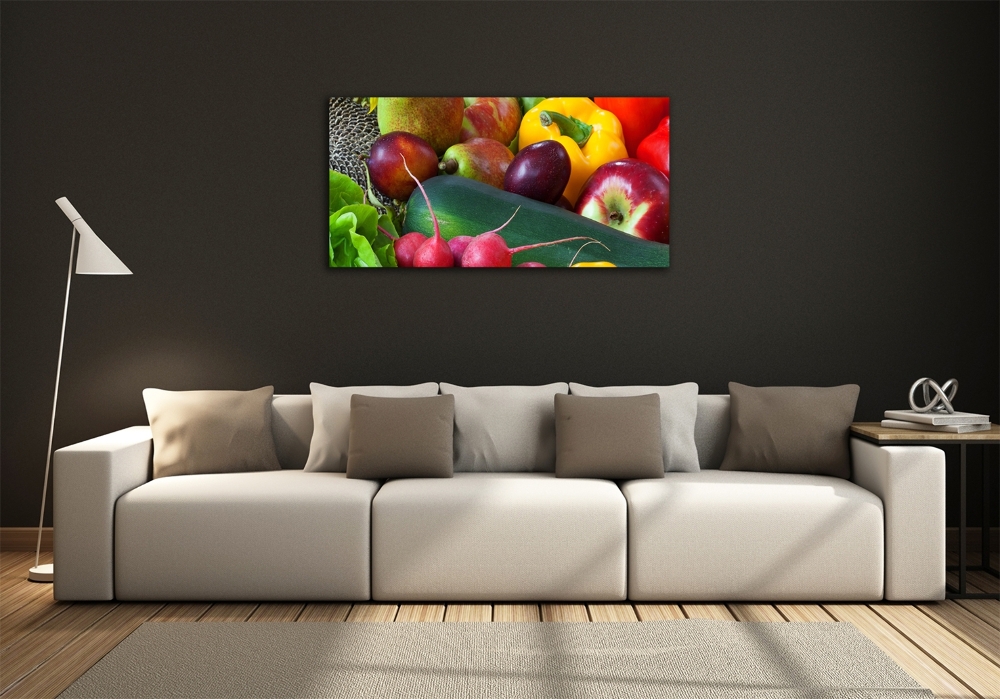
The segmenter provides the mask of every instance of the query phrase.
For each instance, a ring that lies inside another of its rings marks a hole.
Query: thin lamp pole
[[[65,334],[73,268],[73,260],[76,248],[77,232],[75,224],[72,233],[71,249],[61,332],[53,403],[44,480],[36,550],[35,568],[39,567],[40,549],[49,475],[52,457],[52,449],[59,387]]]

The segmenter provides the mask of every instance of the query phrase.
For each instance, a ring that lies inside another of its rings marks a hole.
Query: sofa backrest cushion
[[[441,393],[455,395],[455,472],[555,472],[555,424],[554,395],[568,393],[568,384],[560,382],[539,386],[481,386],[468,388],[441,382]]]
[[[310,383],[314,428],[310,443],[309,454],[304,467],[305,471],[344,472],[346,468],[350,429],[351,397],[356,394],[377,397],[394,398],[435,396],[439,392],[437,383],[429,382],[421,384],[406,386],[371,386],[333,387],[318,383]]]
[[[694,435],[698,406],[698,384],[691,382],[668,386],[627,386],[593,387],[570,382],[570,392],[574,395],[592,397],[631,397],[652,394],[659,395],[661,425],[660,429],[664,471],[679,472],[698,472],[699,460]]]
[[[278,459],[283,469],[301,469],[305,466],[309,453],[310,442],[313,431],[312,399],[310,394],[287,394],[285,395],[274,395],[272,403],[272,431]]]
[[[698,395],[698,408],[694,434],[701,469],[718,469],[722,462],[725,455],[730,428],[730,399],[728,395],[717,395]]]
[[[282,467],[288,469],[302,469],[306,463],[313,429],[312,400],[309,394],[275,395],[272,405],[272,427],[277,454]],[[695,425],[695,440],[700,469],[718,469],[724,457],[729,433],[729,395],[698,395],[698,410]]]

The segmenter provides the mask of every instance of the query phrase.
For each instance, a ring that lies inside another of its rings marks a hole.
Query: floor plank
[[[26,605],[32,604],[41,601],[53,601],[51,583],[38,583],[25,581],[21,584],[2,596],[3,603],[0,607],[0,625],[5,624],[8,617]]]
[[[982,696],[1000,696],[1000,668],[959,638],[945,629],[931,618],[910,605],[873,605],[874,611],[899,630],[923,650],[931,655],[942,665],[960,680]]]
[[[969,571],[967,580],[983,591],[996,595],[1000,592],[1000,580],[984,571]]]
[[[3,654],[3,662],[0,668],[0,693],[7,691],[11,686],[37,667],[118,606],[113,603],[96,603],[94,604],[76,604],[62,614],[41,625],[33,634],[27,635],[11,645]]]
[[[1000,665],[1000,634],[997,629],[993,627],[951,599],[936,603],[918,605],[914,607],[964,640],[996,664]]]
[[[824,609],[838,621],[851,623],[869,638],[920,684],[933,691],[936,696],[975,699],[975,695],[970,688],[961,682],[923,650],[903,635],[866,605],[823,605]]]
[[[211,607],[199,620],[199,622],[245,622],[258,606],[258,603],[214,603]]]
[[[758,604],[729,604],[728,607],[733,616],[739,621],[770,622],[785,622],[786,620],[778,611],[774,606]]]
[[[9,564],[0,564],[0,579],[11,578],[23,580],[27,580],[27,578],[30,568],[34,566],[34,551],[30,552],[4,552],[1,560],[7,562],[10,555]],[[39,564],[49,564],[53,563],[53,553],[50,551],[42,551],[39,558]]]
[[[18,566],[6,574],[0,575],[0,594],[8,592],[12,588],[21,584],[21,582],[27,579],[27,573],[28,569],[33,562],[33,556],[31,556],[31,560],[24,563],[23,566]],[[34,583],[40,585],[46,583]]]
[[[836,620],[819,605],[789,604],[780,604],[775,606],[778,611],[789,621],[794,622],[833,622]]]
[[[682,604],[682,608],[687,618],[696,619],[735,620],[735,618],[725,605],[714,604],[710,605],[701,604],[701,605]]]
[[[397,606],[388,604],[360,603],[353,606],[346,620],[349,622],[392,622],[396,616],[397,610]]]
[[[443,622],[445,613],[445,605],[437,604],[405,604],[400,606],[395,619],[396,622]]]
[[[680,606],[668,604],[634,604],[638,619],[642,621],[680,620],[686,618]]]
[[[23,568],[25,576],[27,574],[27,570],[30,566],[26,565],[29,561],[33,563],[34,557],[34,552],[14,551],[2,551],[0,554],[0,577],[5,577],[9,575],[16,574]]]
[[[305,608],[296,621],[301,622],[342,622],[346,620],[351,608],[351,604],[347,603],[308,603]]]
[[[596,622],[638,622],[638,618],[634,609],[630,604],[591,604],[587,606],[591,621]]]
[[[946,572],[946,583],[955,589],[959,589],[959,580],[958,575],[954,572]],[[981,589],[972,582],[971,579],[967,578],[967,583],[966,592],[971,593],[986,593],[986,590]]]
[[[3,576],[15,570],[25,561],[27,561],[29,556],[33,559],[36,555],[32,552],[26,551],[0,551],[0,576]]]
[[[22,607],[7,617],[0,626],[0,653],[17,640],[71,607],[72,603],[55,601],[42,598]]]
[[[73,640],[6,692],[4,696],[32,699],[36,697],[54,697],[60,693],[122,640],[160,609],[162,604],[153,603],[149,604],[120,604],[90,627],[77,636]]]
[[[957,604],[979,617],[987,623],[1000,631],[1000,602],[993,600],[968,599],[966,600],[955,600]]]
[[[493,606],[493,621],[498,622],[541,622],[540,607],[536,604],[498,604]]]
[[[485,604],[477,604],[473,605],[465,604],[448,604],[444,616],[444,622],[488,622],[492,620],[492,605]]]
[[[10,590],[25,581],[31,582],[33,585],[40,586],[52,583],[38,583],[27,580],[28,571],[34,562],[34,557],[31,553],[30,559],[13,569],[8,573],[0,576],[0,594],[5,594]]]
[[[588,622],[589,618],[586,606],[582,604],[541,604],[541,617],[543,622]]]
[[[246,621],[253,622],[294,622],[302,612],[305,606],[303,603],[262,603],[257,608],[249,617]]]
[[[52,589],[52,583],[38,583],[30,581],[18,571],[4,576],[0,580],[0,600],[7,599],[13,591],[23,587],[33,590],[38,590],[47,587]]]
[[[166,605],[149,620],[153,622],[191,622],[198,621],[209,609],[212,605],[209,603],[171,603]]]

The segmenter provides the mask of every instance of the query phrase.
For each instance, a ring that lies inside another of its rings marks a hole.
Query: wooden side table
[[[881,446],[891,445],[895,446],[908,445],[937,446],[960,445],[960,509],[959,532],[959,566],[947,566],[947,570],[958,570],[959,588],[947,585],[946,594],[947,598],[981,598],[992,599],[997,597],[996,593],[971,593],[967,591],[966,582],[967,570],[981,570],[1000,579],[1000,573],[992,567],[990,555],[989,498],[987,459],[987,445],[1000,445],[1000,426],[992,424],[990,430],[965,433],[954,433],[930,431],[921,431],[882,427],[879,422],[863,422],[851,424],[851,436],[863,439]],[[981,556],[981,566],[968,566],[966,559],[966,451],[969,444],[983,445],[983,514]]]

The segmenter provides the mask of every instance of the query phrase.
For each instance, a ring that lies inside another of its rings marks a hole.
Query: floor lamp
[[[72,240],[59,350],[52,415],[51,419],[36,551],[35,566],[29,569],[28,579],[37,582],[53,582],[54,568],[53,564],[39,564],[41,542],[48,483],[52,457],[52,450],[54,430],[70,289],[73,272],[73,259],[76,252],[76,274],[127,275],[132,273],[107,246],[103,243],[66,198],[62,197],[55,201],[73,225]],[[77,233],[79,233],[79,248],[77,251]]]

